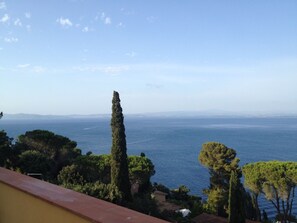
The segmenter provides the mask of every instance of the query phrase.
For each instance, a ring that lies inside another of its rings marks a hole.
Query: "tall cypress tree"
[[[229,193],[228,212],[228,223],[245,223],[245,211],[243,201],[244,203],[243,194],[243,193],[239,177],[235,171],[232,171],[231,173],[229,187]]]
[[[132,199],[131,194],[131,187],[129,179],[128,163],[127,158],[126,138],[125,131],[124,121],[124,117],[122,113],[122,109],[120,103],[120,98],[118,92],[114,91],[113,93],[112,106],[112,116],[111,121],[112,137],[111,160],[111,183],[117,186],[121,193],[122,191],[124,201],[129,201]]]

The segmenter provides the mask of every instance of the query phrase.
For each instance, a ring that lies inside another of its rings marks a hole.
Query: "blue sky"
[[[110,113],[113,89],[120,92],[124,113],[135,113],[177,111],[223,111],[239,113],[297,114],[297,0],[276,0],[190,0],[186,1],[164,0],[140,1],[52,0],[48,1],[26,0],[0,0],[0,109],[7,113],[64,114],[87,114]]]

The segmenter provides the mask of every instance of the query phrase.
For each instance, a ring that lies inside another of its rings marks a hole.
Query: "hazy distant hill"
[[[203,118],[220,118],[253,117],[295,117],[296,119],[297,115],[295,114],[260,114],[262,113],[254,114],[246,114],[234,113],[223,111],[203,111],[197,112],[182,111],[178,112],[162,112],[150,113],[128,114],[124,114],[125,117],[130,118],[196,118],[194,117]],[[34,119],[34,120],[65,119],[87,119],[106,118],[110,118],[112,114],[102,114],[80,115],[49,115],[29,114],[25,114],[21,113],[19,114],[4,114],[3,119],[10,120],[14,119],[21,120],[30,120]]]
[[[71,115],[46,115],[30,114],[26,114],[20,113],[22,114],[4,114],[3,119],[17,119],[22,120],[37,119],[41,120],[56,119],[75,119],[92,118],[96,118],[109,117],[109,115]]]

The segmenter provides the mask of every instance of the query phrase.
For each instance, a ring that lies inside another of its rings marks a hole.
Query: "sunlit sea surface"
[[[138,155],[143,152],[152,160],[155,166],[156,173],[153,177],[151,181],[161,183],[171,188],[175,188],[181,185],[185,185],[190,188],[191,193],[204,197],[202,193],[202,189],[208,187],[209,181],[209,175],[207,169],[200,165],[198,161],[198,155],[201,149],[202,144],[206,142],[213,141],[220,142],[237,151],[237,156],[241,159],[240,166],[250,162],[273,160],[284,160],[297,161],[297,118],[157,118],[125,117],[125,123],[128,154]],[[90,151],[96,154],[105,154],[110,152],[111,144],[110,118],[86,119],[17,120],[6,120],[5,118],[0,121],[0,129],[4,129],[10,137],[17,138],[17,136],[30,130],[41,129],[49,130],[70,138],[78,143],[78,147],[82,149],[83,153]],[[261,206],[263,210],[263,207],[270,216],[274,211],[268,202],[261,199]],[[297,198],[295,198],[295,204],[294,211],[297,215]]]

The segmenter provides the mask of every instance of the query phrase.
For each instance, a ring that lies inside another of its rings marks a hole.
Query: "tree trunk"
[[[261,221],[261,212],[259,208],[258,199],[258,194],[254,193],[252,195],[252,202],[254,207],[256,211],[256,219],[257,221]]]
[[[292,189],[292,196],[289,209],[289,216],[293,215],[292,214],[292,209],[293,203],[295,192],[295,185]]]
[[[287,223],[287,218],[285,204],[284,200],[282,200],[282,204],[283,214],[283,219],[285,223]]]
[[[272,201],[274,200],[270,200],[270,201],[276,209],[278,214],[280,215],[281,214],[280,210],[278,206],[275,202]]]
[[[276,202],[277,206],[277,208],[276,206],[278,214],[281,214],[280,207],[280,200],[277,190],[276,191],[275,187],[272,188],[274,189],[276,196],[276,200],[277,204]]]

